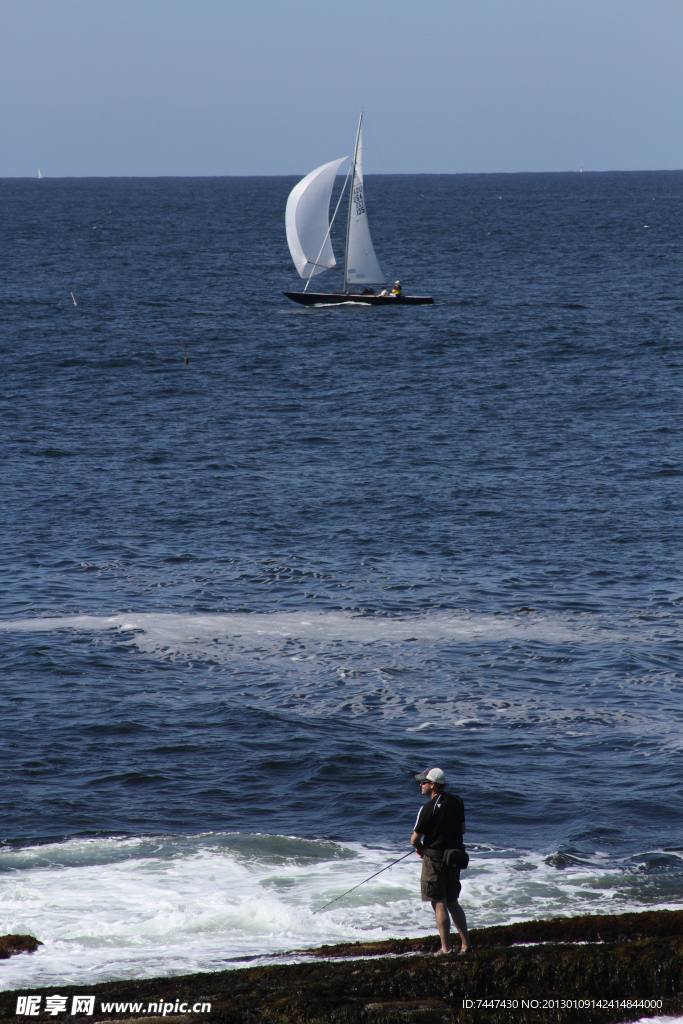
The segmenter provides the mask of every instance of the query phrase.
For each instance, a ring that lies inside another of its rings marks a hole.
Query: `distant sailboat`
[[[360,115],[352,165],[330,221],[329,214],[330,202],[336,175],[347,157],[338,158],[315,169],[298,182],[288,197],[285,216],[287,240],[292,258],[300,277],[306,281],[303,291],[283,293],[295,302],[309,305],[346,303],[350,302],[371,305],[416,304],[432,304],[431,296],[411,296],[403,295],[398,281],[390,294],[383,286],[386,280],[375,253],[370,232],[364,195],[362,160],[363,142],[363,115]],[[344,264],[344,283],[342,292],[312,292],[307,289],[313,277],[337,265],[331,242],[331,229],[350,180],[351,184],[349,196]]]

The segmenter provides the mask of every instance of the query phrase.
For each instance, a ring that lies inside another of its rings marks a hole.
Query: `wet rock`
[[[42,943],[32,936],[27,935],[9,934],[11,935],[0,936],[0,959],[6,959],[14,955],[25,952],[33,953]]]
[[[176,977],[106,983],[87,987],[96,997],[95,1011],[86,1018],[73,1017],[75,1023],[115,1021],[152,1022],[159,1013],[158,1004],[169,999],[194,1010],[169,1012],[164,1019],[205,1024],[457,1024],[614,1024],[643,1017],[683,1013],[683,912],[658,912],[538,921],[472,931],[476,953],[467,957],[432,957],[438,941],[435,937],[340,946],[311,951],[304,962]],[[0,1020],[16,1020],[16,993],[0,993]],[[137,1013],[105,1012],[103,1002],[138,1003]],[[82,986],[42,989],[44,995],[83,993]],[[650,1000],[650,1006],[623,1004],[627,1001]],[[211,1003],[210,1011],[195,1009],[200,1003]],[[42,1008],[38,1020],[51,1020]]]
[[[407,1024],[449,1024],[453,1017],[450,1010],[443,1000],[429,999],[418,1000],[388,1001],[367,1003],[364,1008],[365,1018],[369,1024],[398,1024],[403,1021]]]
[[[546,920],[537,920],[471,930],[473,944],[477,950],[493,946],[510,946],[524,944],[620,941],[627,942],[636,939],[683,935],[683,911],[654,911],[612,915],[589,915]],[[396,939],[370,943],[343,943],[325,946],[310,951],[311,955],[334,958],[354,956],[361,957],[380,955],[433,952],[439,948],[439,940],[435,938]]]

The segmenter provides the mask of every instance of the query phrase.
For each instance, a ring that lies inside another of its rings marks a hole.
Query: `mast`
[[[363,113],[361,112],[359,119],[350,177],[351,183],[349,198],[345,251],[344,256],[344,292],[348,292],[347,270],[350,228],[351,224],[352,206],[354,195],[354,186],[356,166],[358,149],[363,118]]]

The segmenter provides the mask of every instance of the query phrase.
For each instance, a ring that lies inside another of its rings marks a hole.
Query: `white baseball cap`
[[[446,776],[443,770],[437,767],[431,769],[427,769],[415,775],[415,780],[421,783],[427,781],[429,781],[437,785],[446,786]]]

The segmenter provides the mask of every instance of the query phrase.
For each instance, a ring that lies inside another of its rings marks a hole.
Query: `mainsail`
[[[362,162],[363,141],[361,116],[359,123],[356,144],[353,179],[350,200],[346,250],[345,284],[363,285],[383,283],[385,279],[375,253],[370,233],[365,203]]]
[[[341,165],[348,157],[343,157],[320,166],[304,177],[292,190],[287,201],[285,218],[287,239],[292,259],[301,278],[308,279],[335,266],[336,262],[330,239],[329,207],[335,177]]]

